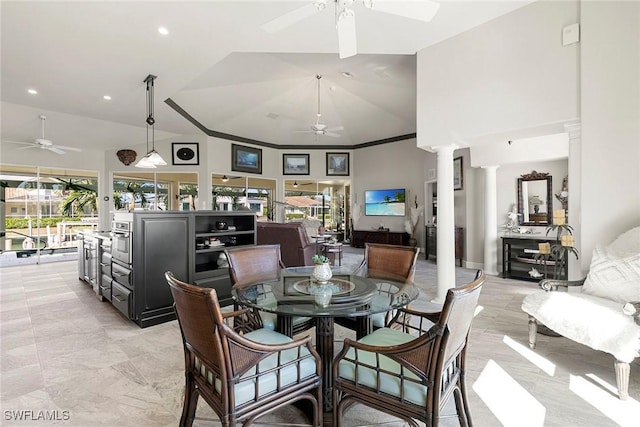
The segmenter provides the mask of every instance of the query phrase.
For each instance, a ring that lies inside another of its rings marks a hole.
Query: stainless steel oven
[[[112,238],[112,245],[111,249],[112,255],[112,259],[121,263],[129,265],[132,263],[133,236],[132,231],[132,222],[128,221],[121,221],[115,220],[112,224],[111,236]]]

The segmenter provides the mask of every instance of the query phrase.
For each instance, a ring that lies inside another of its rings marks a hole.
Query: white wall
[[[581,53],[582,167],[581,246],[583,271],[587,271],[593,248],[597,243],[609,243],[621,233],[634,226],[640,226],[640,12],[640,2],[608,2],[582,1],[581,6]]]
[[[352,201],[359,206],[361,213],[359,220],[355,228],[359,230],[376,229],[382,224],[391,231],[404,232],[404,223],[405,217],[392,217],[364,216],[364,190],[404,188],[408,191],[407,196],[407,202],[412,203],[417,195],[418,204],[424,206],[424,182],[426,178],[425,166],[434,167],[435,154],[430,153],[416,147],[415,139],[402,141],[355,150],[353,164],[355,173],[352,190]],[[418,244],[424,247],[424,214],[420,219],[418,227]]]
[[[512,140],[532,128],[559,122],[558,132],[562,131],[561,123],[578,118],[578,44],[562,47],[561,40],[562,27],[578,21],[578,1],[540,1],[524,7],[438,44],[418,52],[417,111],[418,146],[430,146],[469,141],[486,135],[512,131]]]

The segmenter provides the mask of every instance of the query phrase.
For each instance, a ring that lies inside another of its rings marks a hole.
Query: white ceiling
[[[273,35],[263,32],[259,26],[310,1],[209,1],[185,2],[158,1],[86,2],[29,1],[1,2],[1,84],[3,149],[7,140],[30,141],[41,136],[39,114],[47,115],[46,137],[58,144],[88,149],[123,148],[146,142],[145,76],[156,74],[155,89],[156,142],[184,134],[198,134],[204,132],[162,101],[170,99],[208,130],[280,145],[331,145],[348,146],[416,133],[416,85],[415,52],[528,4],[532,0],[468,1],[443,0],[435,18],[429,23],[368,10],[357,0],[355,7],[359,55],[342,60],[338,58],[333,6]],[[317,104],[316,74],[322,75],[320,93],[322,120],[330,127],[345,127],[338,138],[296,132],[315,124]],[[166,37],[158,34],[157,27],[166,26],[171,33]],[[38,89],[38,95],[28,95],[28,88]],[[344,71],[354,74],[350,79],[340,74]],[[106,93],[112,97],[111,102],[101,99]]]

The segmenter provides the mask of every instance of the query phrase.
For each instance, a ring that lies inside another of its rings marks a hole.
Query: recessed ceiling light
[[[103,99],[108,101],[112,99],[111,96],[107,95],[105,95],[104,94]]]
[[[352,78],[353,76],[354,75],[349,72],[345,71],[340,73],[342,74],[342,75],[347,78]]]
[[[159,26],[158,31],[161,35],[167,35],[169,34],[169,30],[165,27],[160,27]]]
[[[34,95],[38,94],[37,90],[33,89],[28,89],[28,93],[32,95]]]

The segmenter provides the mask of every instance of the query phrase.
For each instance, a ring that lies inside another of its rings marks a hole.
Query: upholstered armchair
[[[310,241],[304,228],[301,223],[289,223],[257,222],[257,245],[266,245],[279,244],[281,249],[281,257],[282,261],[286,267],[313,265],[312,258],[316,250],[315,244]]]

